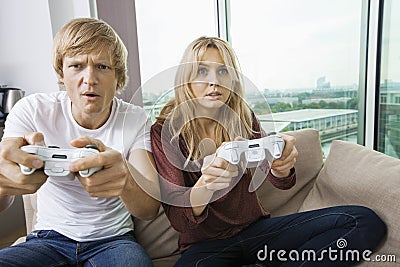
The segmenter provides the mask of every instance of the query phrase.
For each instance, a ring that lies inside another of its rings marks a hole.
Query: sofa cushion
[[[295,145],[299,154],[295,165],[297,180],[295,186],[288,190],[281,190],[274,187],[269,181],[265,181],[257,191],[258,196],[261,203],[264,208],[271,213],[271,216],[277,216],[289,214],[297,212],[312,187],[317,176],[323,164],[323,158],[319,135],[318,131],[311,129],[303,129],[301,130],[288,132],[284,133],[296,137],[296,143]]]
[[[372,150],[363,146],[343,141],[333,141],[330,151],[323,168],[317,178],[315,184],[300,209],[302,211],[338,205],[353,204],[366,206],[374,210],[386,223],[388,227],[388,233],[387,240],[376,254],[383,254],[388,255],[395,254],[398,260],[400,257],[400,160]],[[393,262],[389,264],[385,266],[393,266]]]
[[[171,261],[170,257],[176,260],[179,254],[178,247],[178,238],[179,236],[177,231],[173,229],[164,211],[162,205],[156,218],[150,221],[145,221],[134,217],[135,235],[137,240],[145,249],[149,254],[152,259],[161,262],[167,262]],[[168,264],[158,264],[161,266],[173,266]],[[172,256],[176,255],[176,257]]]

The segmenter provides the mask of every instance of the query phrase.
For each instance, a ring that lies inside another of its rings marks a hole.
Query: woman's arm
[[[154,157],[159,175],[162,200],[164,209],[174,228],[182,233],[198,227],[208,216],[209,206],[215,191],[221,190],[230,186],[232,178],[238,175],[238,167],[230,164],[226,160],[210,155],[204,158],[201,170],[191,170],[190,167],[184,167],[183,164],[186,159],[184,155],[180,152],[179,144],[172,145],[170,136],[161,136],[162,125],[153,125],[151,131],[151,140]]]
[[[178,158],[181,154],[179,147],[175,147],[170,144],[170,137],[166,136],[161,137],[162,126],[158,124],[154,124],[151,128],[150,132],[153,155],[158,173],[159,179],[161,200],[164,210],[172,225],[178,232],[185,232],[195,228],[208,217],[207,208],[202,212],[201,216],[195,216],[192,209],[191,198],[192,187],[186,186],[184,175],[189,175],[189,173],[185,173],[178,162],[182,162]]]

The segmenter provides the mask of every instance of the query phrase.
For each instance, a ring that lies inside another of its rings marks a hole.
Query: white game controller
[[[270,133],[267,137],[256,139],[239,141],[235,141],[229,142],[223,145],[218,149],[217,156],[222,158],[233,164],[238,164],[241,160],[247,163],[246,167],[248,168],[257,167],[259,163],[263,161],[266,157],[266,151],[271,155],[273,160],[280,158],[282,154],[285,144],[283,138],[279,136],[274,133]]]
[[[91,155],[98,154],[99,152],[96,146],[92,145],[89,145],[84,148],[68,149],[61,149],[57,147],[49,147],[30,145],[21,147],[21,150],[33,155],[37,155],[40,159],[44,161],[44,173],[49,176],[67,177],[73,181],[75,175],[69,171],[69,167],[70,163],[75,160]],[[102,169],[102,167],[98,167],[94,168],[91,168],[84,170],[79,171],[79,174],[83,177],[89,177],[94,173]],[[32,174],[36,169],[27,167],[20,164],[20,168],[22,173],[26,175]]]

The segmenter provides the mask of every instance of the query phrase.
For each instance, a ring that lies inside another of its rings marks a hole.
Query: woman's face
[[[225,104],[229,98],[232,88],[232,79],[228,70],[228,68],[223,61],[223,60],[217,48],[208,48],[207,49],[199,63],[197,75],[190,84],[192,92],[200,105],[206,108],[219,108]]]

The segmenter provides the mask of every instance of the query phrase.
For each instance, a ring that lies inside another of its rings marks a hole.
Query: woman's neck
[[[196,130],[197,130],[200,137],[200,144],[199,142],[198,147],[200,154],[200,158],[204,158],[204,157],[213,153],[215,153],[217,147],[215,138],[216,140],[215,132],[216,122],[211,119],[197,119],[196,122]]]
[[[196,121],[197,130],[201,139],[208,138],[212,139],[213,141],[215,138],[215,132],[216,122],[211,119],[203,118],[197,118]]]

